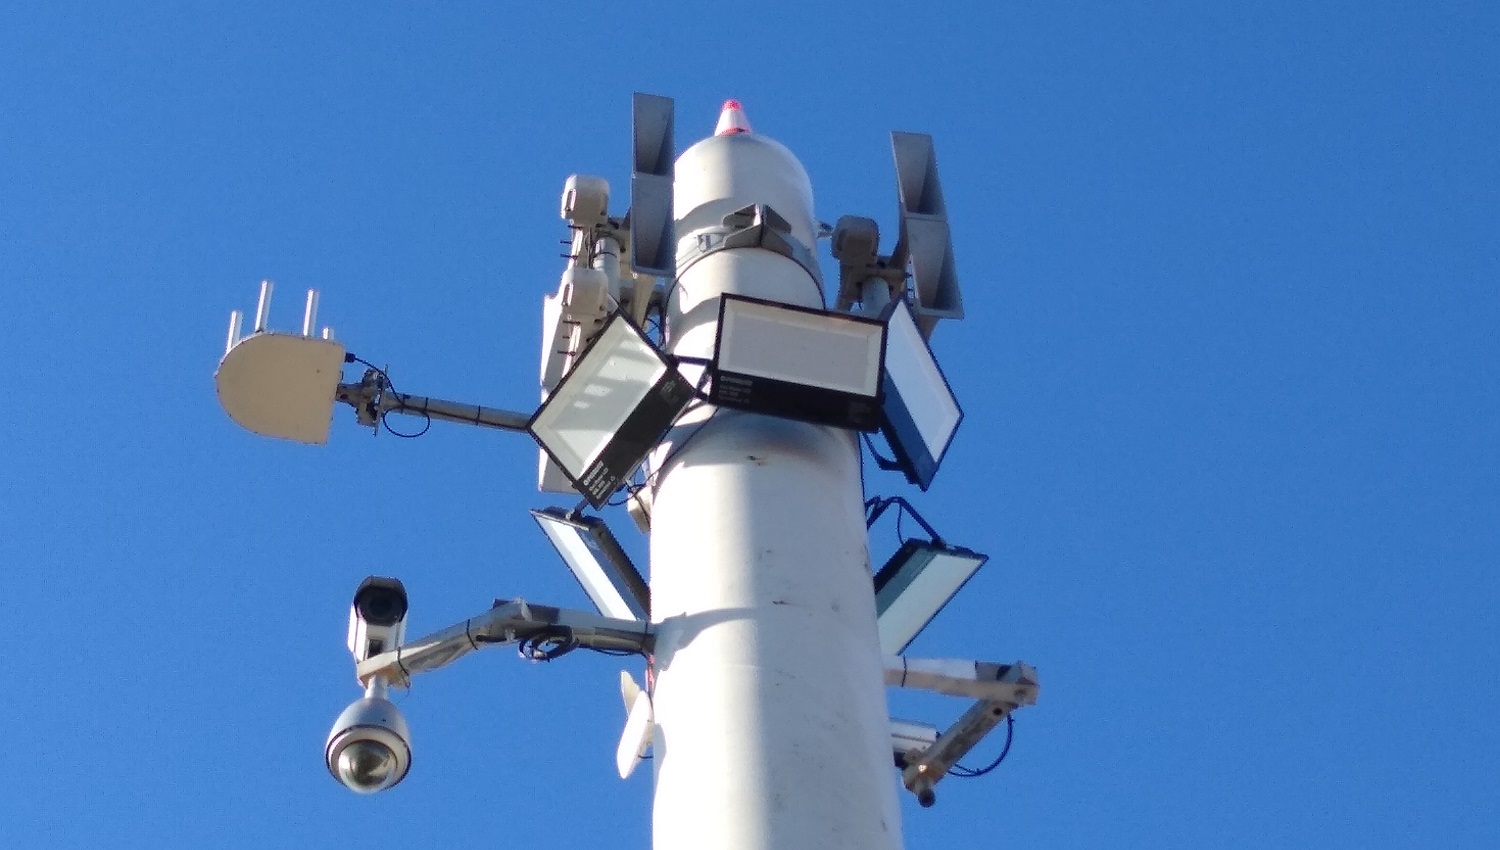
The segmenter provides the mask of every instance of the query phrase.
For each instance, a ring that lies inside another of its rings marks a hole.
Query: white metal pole
[[[652,511],[651,560],[652,619],[658,624],[654,684],[654,850],[899,850],[901,833],[863,513],[859,455],[854,435],[849,431],[727,410],[711,415],[707,408],[690,413],[654,457],[661,466]],[[741,132],[704,139],[677,160],[675,199],[679,244],[686,247],[730,212],[762,202],[792,223],[792,236],[811,249],[817,236],[810,187],[801,166],[787,149],[762,136]],[[795,260],[764,248],[738,248],[710,254],[680,271],[669,305],[670,348],[679,356],[712,356],[720,294],[736,293],[803,306],[824,306],[818,282]]]

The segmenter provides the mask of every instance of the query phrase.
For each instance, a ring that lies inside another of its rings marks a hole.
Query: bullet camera
[[[394,786],[404,778],[410,768],[411,754],[409,730],[404,718],[394,704],[384,696],[384,683],[376,680],[365,697],[349,705],[337,719],[330,733],[325,750],[325,759],[329,770],[340,783],[356,793],[371,794]]]
[[[352,601],[347,644],[357,663],[400,646],[404,638],[408,602],[405,588],[398,579],[372,576],[367,578],[359,585]]]

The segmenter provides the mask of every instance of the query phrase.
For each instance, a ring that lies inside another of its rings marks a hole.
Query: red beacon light
[[[730,135],[752,132],[750,124],[741,104],[737,100],[731,99],[724,102],[715,130],[715,135]]]

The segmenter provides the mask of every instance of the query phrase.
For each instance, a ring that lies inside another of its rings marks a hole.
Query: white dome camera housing
[[[337,719],[329,736],[325,750],[326,763],[333,776],[349,789],[362,794],[371,794],[393,787],[405,777],[411,762],[410,736],[406,722],[394,703],[382,696],[367,696],[350,704]]]

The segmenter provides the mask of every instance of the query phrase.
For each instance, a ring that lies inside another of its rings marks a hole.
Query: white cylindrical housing
[[[882,278],[877,277],[865,281],[860,285],[861,301],[865,314],[877,317],[891,302],[889,283]]]
[[[620,257],[621,247],[620,242],[612,237],[607,236],[597,240],[593,248],[594,253],[593,268],[604,273],[609,294],[617,306],[622,298],[620,268]]]
[[[754,203],[767,204],[792,225],[792,236],[809,248],[815,247],[818,225],[814,216],[810,181],[799,161],[786,147],[769,138],[751,133],[709,137],[695,144],[680,156],[675,165],[674,204],[678,242],[695,230],[720,224],[723,216]]]
[[[690,414],[655,454],[661,467],[651,515],[651,617],[656,624],[654,850],[896,850],[902,843],[866,539],[857,443],[850,431],[728,410],[712,415],[706,407]],[[767,204],[793,225],[794,236],[812,248],[816,234],[810,186],[801,166],[784,147],[751,133],[707,138],[685,152],[676,164],[677,235],[693,241],[693,231],[720,224],[721,215],[754,203]],[[733,293],[817,308],[824,303],[820,286],[796,260],[768,250],[741,247],[701,257],[679,276],[669,318],[672,352],[695,357],[712,356],[720,294]]]

